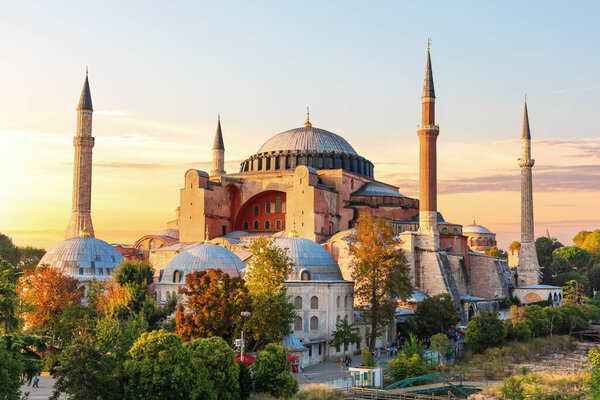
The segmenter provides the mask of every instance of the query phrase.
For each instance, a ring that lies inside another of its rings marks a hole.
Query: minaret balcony
[[[418,131],[425,131],[423,130],[431,131],[435,131],[439,132],[439,125],[421,125],[419,126],[418,127]]]

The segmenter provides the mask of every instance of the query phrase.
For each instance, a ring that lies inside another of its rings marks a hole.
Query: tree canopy
[[[370,216],[361,216],[355,226],[356,230],[349,245],[349,249],[352,256],[351,269],[352,278],[355,283],[355,296],[363,304],[367,305],[363,312],[363,316],[371,325],[371,335],[369,343],[370,349],[374,349],[376,337],[386,325],[394,320],[398,299],[408,297],[412,292],[412,285],[410,277],[410,269],[405,256],[400,247],[401,243],[395,234],[392,225],[381,217],[376,221]]]
[[[479,353],[491,347],[497,347],[503,344],[507,333],[506,328],[502,322],[498,317],[498,313],[483,310],[479,315],[474,317],[469,321],[465,335],[465,341],[474,352]]]
[[[359,330],[354,323],[349,323],[346,316],[337,324],[336,329],[332,333],[333,338],[330,342],[331,345],[337,348],[343,347],[344,356],[347,349],[347,346],[353,343],[360,343],[361,339],[359,334]]]
[[[415,312],[415,315],[419,329],[423,333],[431,335],[445,331],[450,327],[456,325],[460,320],[460,314],[450,294],[446,293],[442,293],[433,296],[429,296],[419,303]]]
[[[489,247],[491,248],[486,249],[485,254],[491,256],[495,257],[504,258],[504,259],[508,258],[508,253],[500,249],[496,246]]]
[[[259,352],[253,364],[255,391],[268,393],[277,398],[289,399],[298,391],[298,382],[289,372],[289,368],[287,356],[285,349],[281,346],[273,344],[268,344],[263,351]]]
[[[552,255],[553,251],[563,246],[562,244],[555,239],[551,239],[546,237],[538,237],[535,242],[535,246],[538,259],[540,266],[547,267],[551,264],[552,260]]]

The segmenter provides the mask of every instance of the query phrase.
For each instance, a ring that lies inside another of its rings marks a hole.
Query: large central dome
[[[265,153],[282,151],[319,152],[332,152],[344,154],[358,155],[349,143],[339,135],[323,129],[307,126],[286,131],[278,134],[270,139],[259,149],[258,154]]]
[[[318,170],[323,169],[341,169],[373,179],[373,164],[358,154],[348,142],[342,137],[329,131],[315,127],[307,120],[303,127],[293,129],[277,134],[263,144],[256,154],[251,156],[241,164],[241,173],[253,172],[288,170],[292,170],[299,165],[305,165]]]

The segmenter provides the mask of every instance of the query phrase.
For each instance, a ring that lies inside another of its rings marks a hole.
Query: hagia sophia
[[[441,130],[435,122],[435,94],[430,51],[428,46],[423,90],[421,123],[417,131],[420,144],[420,190],[418,199],[402,195],[399,187],[376,180],[375,165],[362,156],[340,135],[313,125],[308,110],[303,125],[275,135],[241,163],[239,171],[226,173],[225,168],[225,138],[219,117],[212,149],[212,169],[208,172],[190,168],[184,174],[175,218],[156,233],[149,233],[130,245],[111,245],[94,237],[91,212],[92,151],[94,144],[92,133],[93,106],[87,72],[77,111],[77,133],[73,140],[75,149],[72,214],[65,239],[48,251],[40,263],[59,269],[84,283],[93,278],[107,280],[123,259],[148,261],[155,270],[155,299],[164,303],[184,285],[186,273],[218,267],[231,276],[243,277],[252,255],[249,248],[253,238],[266,235],[273,237],[276,245],[287,250],[294,266],[286,285],[297,312],[290,334],[283,343],[300,354],[305,365],[309,365],[342,354],[328,343],[338,322],[344,318],[355,322],[355,305],[349,248],[357,219],[364,215],[383,218],[392,224],[410,265],[415,294],[426,295],[450,293],[465,322],[482,309],[497,309],[499,299],[508,298],[515,286],[536,288],[540,282],[540,271],[533,243],[533,206],[531,188],[531,157],[529,125],[526,104],[522,136],[523,153],[519,161],[522,173],[522,245],[516,273],[510,270],[506,260],[485,255],[485,250],[496,244],[494,233],[475,223],[466,226],[446,221],[437,208],[437,138]]]

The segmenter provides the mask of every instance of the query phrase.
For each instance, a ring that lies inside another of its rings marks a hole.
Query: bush
[[[507,329],[507,338],[517,340],[522,342],[531,340],[532,335],[531,330],[526,322],[520,322],[513,326],[510,322],[510,319],[506,325]]]
[[[375,363],[373,355],[366,344],[364,342],[361,350],[362,362],[362,366],[370,367],[374,367]]]
[[[291,398],[298,390],[298,381],[288,372],[287,358],[285,349],[281,346],[274,344],[268,344],[264,351],[258,353],[253,365],[254,377],[254,386],[256,391],[267,393],[279,398]]]
[[[321,384],[314,384],[308,386],[301,389],[295,397],[295,399],[300,400],[334,400],[342,398],[342,392],[333,392],[328,386]]]
[[[254,388],[252,380],[252,376],[250,371],[248,367],[242,362],[238,362],[239,368],[239,374],[238,381],[239,379],[240,397],[243,400],[248,399]]]
[[[388,362],[387,372],[394,380],[398,381],[427,374],[428,369],[426,361],[424,360],[416,354],[409,357],[403,352],[400,352],[396,358]]]
[[[465,341],[475,353],[480,353],[488,348],[501,346],[504,342],[506,335],[506,328],[498,317],[498,313],[494,312],[482,311],[479,315],[471,319],[468,324],[465,336]]]

